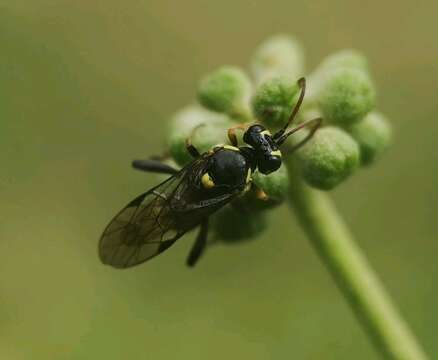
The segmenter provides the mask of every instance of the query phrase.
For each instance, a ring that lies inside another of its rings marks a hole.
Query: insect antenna
[[[304,139],[303,139],[293,146],[287,149],[287,153],[291,153],[295,151],[302,146],[309,140],[310,140],[316,131],[320,126],[322,122],[323,118],[314,118],[316,119],[309,120],[301,124],[285,133],[276,141],[278,146],[280,146],[289,136],[302,129],[310,126],[311,128],[309,132],[305,137]]]
[[[282,138],[286,130],[292,123],[295,118],[295,117],[298,112],[303,101],[305,95],[306,85],[306,81],[304,77],[301,77],[297,82],[298,85],[301,90],[298,100],[292,111],[292,112],[290,116],[284,127],[274,134],[273,139],[278,142],[278,139]]]

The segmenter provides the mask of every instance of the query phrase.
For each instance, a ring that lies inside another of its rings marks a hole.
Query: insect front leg
[[[192,139],[195,133],[200,127],[205,126],[205,124],[199,124],[199,125],[195,127],[192,131],[190,135],[186,140],[185,142],[186,148],[190,155],[195,159],[199,158],[201,155],[201,154],[193,144],[192,141]]]
[[[164,163],[159,160],[154,159],[150,159],[138,160],[134,160],[132,163],[133,168],[134,168],[138,170],[157,173],[174,175],[174,174],[178,173],[178,170]]]
[[[200,230],[193,246],[186,261],[187,266],[192,267],[196,264],[199,259],[204,251],[206,247],[208,234],[208,218],[207,218],[201,223],[200,228]]]
[[[196,158],[200,157],[201,154],[200,153],[192,143],[192,138],[190,135],[190,137],[186,139],[186,148],[189,153],[192,157],[196,159]]]
[[[247,127],[245,124],[240,124],[236,126],[228,129],[227,135],[231,145],[237,147],[238,145],[238,139],[237,141],[236,131],[237,129],[245,131]]]

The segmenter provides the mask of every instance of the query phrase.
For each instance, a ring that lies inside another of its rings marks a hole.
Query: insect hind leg
[[[200,230],[193,246],[186,261],[187,266],[192,267],[195,265],[200,258],[204,251],[206,247],[208,234],[208,218],[204,220],[203,221],[200,226]]]
[[[132,163],[133,168],[139,170],[147,172],[152,172],[157,173],[175,175],[178,171],[178,170],[169,165],[166,164],[158,160],[154,159],[145,159],[143,160],[134,160]]]

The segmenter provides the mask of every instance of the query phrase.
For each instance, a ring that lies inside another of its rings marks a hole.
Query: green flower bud
[[[380,113],[376,112],[371,112],[362,120],[358,123],[353,125],[349,130],[351,135],[359,143],[361,161],[362,165],[369,165],[382,153],[390,146],[392,134],[391,127],[386,117]]]
[[[269,209],[282,204],[286,197],[288,192],[289,180],[288,173],[286,167],[283,166],[275,172],[268,175],[264,175],[257,171],[253,176],[253,183],[249,191],[234,201],[243,208],[258,211]]]
[[[253,111],[258,119],[266,124],[270,129],[282,127],[287,121],[291,113],[296,102],[299,88],[297,84],[296,79],[292,79],[287,77],[280,77],[271,79],[260,85],[257,89],[253,97],[252,102]]]
[[[364,55],[358,51],[353,49],[344,49],[327,56],[318,66],[308,79],[308,89],[306,99],[306,103],[310,102],[313,104],[318,93],[321,89],[332,71],[341,68],[349,68],[356,69],[361,71],[368,72],[369,68],[368,61]]]
[[[249,98],[252,90],[251,83],[247,75],[240,68],[229,66],[225,66],[216,70],[202,79],[198,89],[198,98],[201,104],[211,110],[219,112],[223,112],[237,118],[241,117],[246,118],[250,116],[249,102]]]
[[[266,40],[257,48],[250,64],[251,70],[257,84],[264,82],[269,79],[281,76],[286,76],[297,79],[304,75],[304,55],[302,47],[294,37],[286,35],[277,35],[271,37]]]
[[[267,221],[265,213],[256,211],[236,209],[235,207],[228,205],[216,212],[210,219],[210,224],[215,236],[220,240],[229,243],[244,241],[249,240],[262,233],[267,228]]]
[[[375,91],[374,86],[370,78],[366,72],[352,68],[338,68],[330,71],[324,81],[318,94],[318,103],[323,114],[324,119],[340,126],[349,126],[363,118],[369,112],[375,107]]]
[[[186,149],[186,139],[192,137],[192,142],[201,153],[207,151],[213,146],[219,144],[227,143],[227,129],[235,125],[226,115],[212,112],[195,105],[191,105],[176,113],[171,121],[168,133],[168,145],[171,156],[175,160],[177,164],[183,166],[192,160],[192,158]]]
[[[307,107],[302,106],[300,110],[296,119],[294,123],[296,125],[318,118],[323,118],[323,116],[321,112],[318,108],[314,107],[306,106]],[[298,134],[302,132],[304,129],[300,131],[298,131]],[[325,122],[323,122],[323,125],[325,125]]]
[[[360,52],[354,49],[344,49],[328,56],[324,59],[318,67],[317,71],[329,71],[338,68],[342,67],[353,68],[365,71],[366,73],[369,69],[368,61],[364,55]]]
[[[309,142],[296,152],[301,168],[303,177],[309,185],[324,190],[328,190],[333,188],[351,175],[358,167],[360,154],[358,145],[354,139],[347,133],[341,129],[333,127],[326,127],[318,130]]]
[[[283,165],[276,171],[270,174],[266,175],[259,172],[255,172],[253,176],[253,181],[256,186],[265,192],[269,199],[279,202],[283,201],[286,197],[288,192],[289,180],[288,173],[286,167]]]

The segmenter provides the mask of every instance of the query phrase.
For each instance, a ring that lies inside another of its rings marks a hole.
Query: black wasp
[[[303,100],[305,91],[305,79],[301,78],[298,83],[301,90],[299,98],[285,126],[273,135],[261,125],[239,126],[228,130],[228,135],[231,145],[216,146],[204,154],[200,154],[192,144],[190,138],[186,142],[188,152],[193,156],[194,160],[179,171],[157,160],[139,160],[132,162],[135,168],[146,171],[170,174],[169,178],[160,184],[134,199],[113,218],[104,231],[99,241],[99,255],[102,262],[117,268],[128,268],[144,262],[159,254],[168,248],[188,231],[200,226],[199,233],[187,259],[187,264],[192,267],[201,255],[207,242],[208,220],[212,214],[249,189],[252,179],[252,174],[257,170],[266,175],[279,169],[282,162],[282,154],[279,149],[288,136],[311,124],[311,130],[305,138],[289,150],[293,150],[305,143],[313,134],[321,123],[321,119],[315,119],[288,130],[296,115]],[[243,139],[247,146],[238,146],[235,129],[245,129]]]

